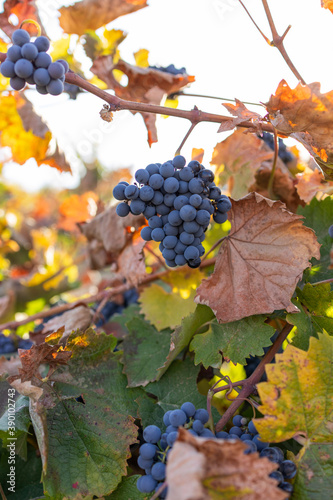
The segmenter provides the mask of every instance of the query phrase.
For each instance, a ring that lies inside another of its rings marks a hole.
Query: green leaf
[[[115,491],[110,495],[105,497],[105,500],[145,500],[151,497],[151,494],[146,494],[139,492],[136,486],[136,483],[140,475],[133,475],[135,476],[130,476],[123,479],[123,480]]]
[[[195,335],[190,346],[190,350],[195,352],[195,364],[202,363],[206,368],[209,366],[220,366],[222,360],[221,353],[235,363],[246,364],[246,360],[250,355],[255,356],[264,354],[263,347],[267,347],[272,343],[270,339],[274,333],[274,329],[265,323],[266,316],[253,316],[237,321],[224,324],[213,323],[208,332]]]
[[[331,197],[327,197],[323,200],[319,201],[314,197],[310,204],[309,204],[304,207],[299,207],[297,213],[305,217],[304,225],[314,230],[316,234],[319,243],[322,245],[320,249],[321,256],[320,261],[313,259],[312,261],[313,267],[305,271],[304,276],[307,282],[316,282],[331,278],[333,277],[333,269],[328,269],[330,262],[330,249],[331,251],[333,241],[328,234],[328,228],[332,225],[333,217],[333,200]]]
[[[164,412],[168,410],[173,410],[179,408],[184,402],[189,401],[193,403],[198,408],[205,408],[207,404],[206,397],[202,396],[198,391],[196,381],[199,371],[198,367],[195,367],[191,359],[187,358],[183,361],[177,360],[174,361],[168,370],[159,381],[148,384],[145,388],[146,392],[157,396],[159,405],[163,408]]]
[[[159,331],[140,317],[131,320],[126,324],[129,334],[124,338],[123,347],[124,372],[127,375],[129,387],[144,386],[150,382],[156,380],[158,373],[158,369],[164,364],[169,352],[170,340],[170,330]]]
[[[294,484],[294,488],[293,499],[298,500],[321,500],[331,498],[333,489],[333,448],[332,443],[328,444],[311,444],[306,450],[298,464],[298,472]]]
[[[15,445],[15,453],[20,456],[23,460],[27,460],[27,435],[31,422],[29,411],[29,398],[21,395],[19,395],[15,402],[15,436],[11,436],[8,431],[8,408],[4,413],[0,419],[0,437],[3,441],[3,447],[6,448],[7,444],[11,438],[11,437],[15,437],[16,441]],[[14,401],[11,398],[10,401]]]
[[[312,320],[312,316],[306,313],[303,308],[301,302],[297,299],[292,299],[293,304],[297,306],[300,311],[299,313],[287,314],[286,318],[287,322],[295,326],[296,327],[296,331],[293,330],[294,336],[292,339],[292,345],[300,349],[304,350],[308,350],[309,346],[309,341],[310,337],[317,337],[317,330]]]

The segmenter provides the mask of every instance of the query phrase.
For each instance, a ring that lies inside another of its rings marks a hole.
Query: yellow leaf
[[[149,66],[148,58],[149,54],[149,51],[146,49],[141,49],[134,53],[134,54],[136,65],[141,67],[145,67],[145,68]]]

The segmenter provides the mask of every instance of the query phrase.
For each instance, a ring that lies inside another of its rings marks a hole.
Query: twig
[[[282,36],[278,35],[270,9],[268,5],[268,0],[262,0],[265,11],[270,27],[272,35],[272,41],[271,45],[275,46],[279,51],[287,64],[291,70],[298,80],[300,80],[303,85],[307,85],[305,81],[295,67],[287,53],[283,43],[284,39],[292,26],[290,26],[286,29]]]
[[[268,184],[268,191],[269,197],[273,199],[274,194],[273,192],[273,188],[275,172],[277,163],[279,147],[278,142],[277,132],[278,131],[274,130],[274,155],[272,168]]]
[[[250,377],[244,381],[242,389],[235,400],[226,411],[215,427],[217,432],[223,429],[226,424],[241,405],[244,399],[248,397],[254,390],[256,385],[260,381],[265,370],[265,365],[271,362],[282,345],[284,341],[294,326],[287,323],[281,331],[274,343],[265,355]]]
[[[0,492],[2,499],[3,500],[7,500],[7,499],[6,497],[3,489],[1,483],[0,484]]]
[[[82,304],[87,304],[102,301],[106,296],[110,298],[115,295],[123,293],[134,287],[130,282],[112,289],[104,290],[96,294],[76,301],[71,303],[51,308],[48,310],[42,311],[19,321],[10,321],[1,325],[0,326],[0,331],[7,329],[15,329],[21,326],[38,319],[43,319],[55,314],[57,315],[66,311],[73,309]],[[145,285],[151,282],[158,280],[172,272],[172,269],[158,272],[144,277],[140,282],[139,286]],[[213,258],[201,263],[200,268],[208,267],[215,264],[216,258]]]
[[[180,145],[175,153],[175,156],[179,155],[186,141],[197,124],[197,122],[192,122],[190,127],[182,141]]]
[[[243,3],[242,0],[239,0],[240,3],[244,9],[254,25],[257,29],[268,44],[271,45],[271,41],[269,39],[261,30],[254,20],[246,7]]]
[[[328,283],[332,283],[333,282],[333,278],[329,278],[331,279],[328,279],[321,281],[313,283],[310,284],[313,286],[315,286]]]
[[[206,95],[200,94],[189,93],[182,91],[178,91],[168,95],[168,99],[173,99],[177,97],[192,97],[205,98],[219,100],[233,102],[237,101],[235,100],[237,99],[233,99],[215,96]],[[243,104],[265,107],[264,104],[251,102],[240,100]]]

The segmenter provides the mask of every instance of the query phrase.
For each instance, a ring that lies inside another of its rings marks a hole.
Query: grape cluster
[[[282,139],[278,137],[278,142],[279,148],[278,155],[283,162],[286,163],[290,162],[294,159],[294,155],[289,151],[288,151],[286,146]],[[274,136],[268,132],[263,132],[263,134],[260,138],[264,140],[264,141],[270,148],[270,149],[274,150]]]
[[[290,494],[293,490],[292,485],[287,481],[296,475],[296,466],[291,460],[284,460],[283,451],[277,447],[270,447],[268,443],[262,442],[253,422],[237,414],[233,419],[233,425],[228,432],[222,431],[215,434],[206,427],[210,416],[206,409],[198,409],[190,402],[185,402],[180,409],[166,411],[163,417],[163,422],[166,428],[164,432],[155,425],[148,425],[143,431],[143,438],[144,442],[140,447],[137,463],[141,469],[145,470],[145,474],[138,479],[137,484],[138,490],[143,493],[150,493],[158,491],[165,480],[168,455],[178,436],[178,427],[183,427],[194,436],[227,440],[231,439],[242,440],[247,446],[245,454],[253,453],[258,451],[260,457],[266,457],[273,462],[279,464],[278,470],[272,472],[270,476],[278,481],[278,487]],[[165,488],[159,496],[162,500],[168,494]]]
[[[227,220],[227,213],[231,207],[231,203],[228,197],[221,194],[221,190],[215,185],[213,172],[194,160],[186,166],[186,159],[179,154],[170,162],[149,164],[145,169],[138,169],[135,174],[136,184],[130,185],[123,180],[114,188],[113,193],[114,198],[122,202],[116,208],[117,215],[124,217],[131,213],[135,215],[143,214],[148,221],[148,225],[141,230],[141,237],[146,241],[160,242],[159,248],[168,266],[173,267],[187,265],[192,268],[196,268],[200,266],[202,256],[205,252],[202,243],[212,215],[215,222],[222,224]]]
[[[8,49],[5,61],[1,63],[0,70],[1,74],[10,79],[10,84],[13,89],[18,91],[23,89],[27,83],[30,85],[36,85],[36,90],[41,94],[60,95],[64,89],[65,74],[69,69],[68,63],[61,59],[53,63],[51,57],[47,52],[50,46],[49,40],[44,36],[37,37],[34,42],[30,42],[30,36],[28,32],[22,29],[19,29],[14,32],[12,37],[13,45]]]
[[[5,336],[1,331],[0,333],[0,355],[11,354],[16,352],[17,348],[24,349],[30,349],[33,344],[34,343],[29,340],[21,339],[20,338],[16,344],[13,338],[9,336]]]

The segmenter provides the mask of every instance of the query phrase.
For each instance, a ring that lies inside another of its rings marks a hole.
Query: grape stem
[[[181,149],[182,149],[186,141],[190,135],[197,124],[197,122],[192,122],[190,127],[182,141],[180,145],[175,153],[175,156],[179,155],[181,153]],[[199,109],[195,107],[196,111],[197,110]]]
[[[227,98],[215,96],[200,94],[190,93],[182,91],[178,91],[168,95],[168,99],[172,100],[178,97],[194,97],[211,99],[225,101],[231,102],[235,102],[237,100],[235,99]],[[264,104],[239,100],[241,102],[245,105],[251,105],[256,106],[265,107]]]
[[[270,348],[264,356],[260,363],[249,378],[242,382],[242,389],[234,401],[229,407],[216,425],[216,432],[221,431],[229,420],[236,412],[243,402],[243,400],[254,392],[256,384],[258,384],[264,373],[266,364],[271,362],[294,326],[287,323],[283,328]]]

